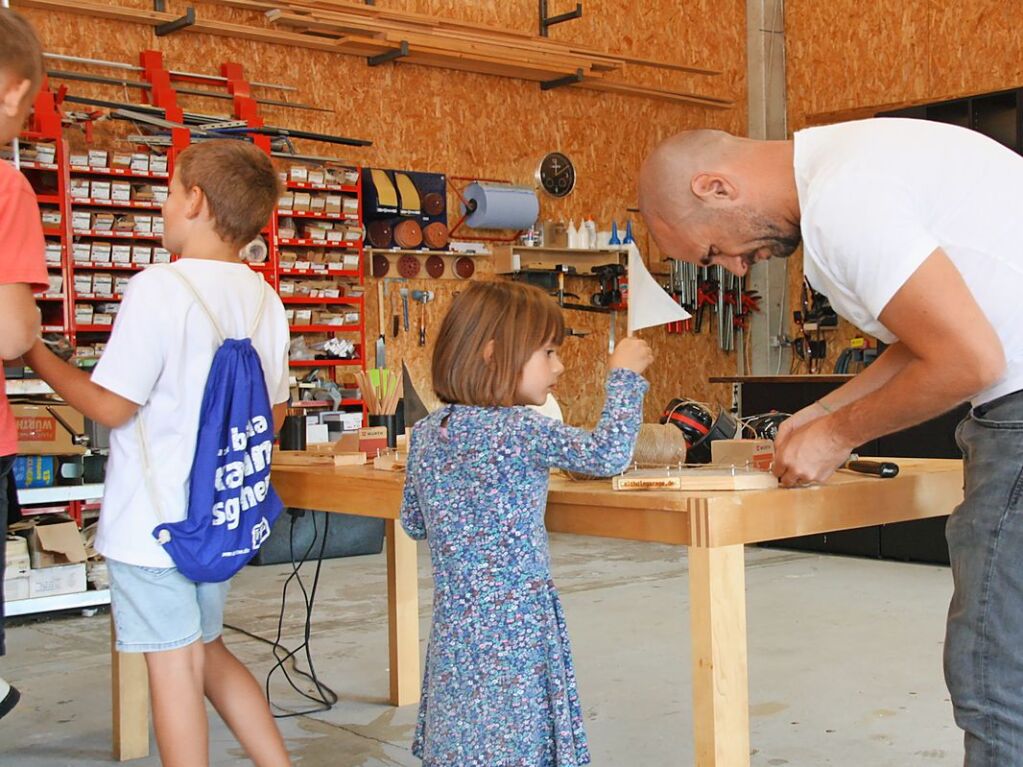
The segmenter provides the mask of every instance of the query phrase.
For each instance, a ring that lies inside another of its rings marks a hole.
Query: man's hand
[[[814,421],[827,415],[828,413],[817,401],[810,405],[801,409],[781,423],[778,428],[776,438],[776,444],[783,442],[796,431],[806,425]]]
[[[816,418],[800,428],[791,429],[783,435],[780,428],[775,444],[775,451],[772,470],[783,486],[790,487],[823,482],[846,461],[855,445],[849,444],[840,437],[831,426],[829,418]]]

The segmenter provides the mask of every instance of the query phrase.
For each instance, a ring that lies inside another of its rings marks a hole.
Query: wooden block
[[[640,469],[612,478],[612,489],[621,491],[648,490],[715,491],[728,490],[754,490],[777,488],[777,480],[770,472],[753,470],[742,470],[710,466],[680,470]]]
[[[336,453],[320,451],[275,451],[272,460],[272,465],[279,466],[321,466],[328,467],[350,465],[361,465],[366,463],[367,457],[365,452],[350,452]]]
[[[373,460],[373,468],[378,470],[389,471],[405,471],[407,460],[407,454],[401,453],[387,453],[387,454],[376,456]]]

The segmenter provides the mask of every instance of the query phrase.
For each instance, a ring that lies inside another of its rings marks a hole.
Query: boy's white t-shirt
[[[930,254],[939,247],[949,256],[1000,338],[1007,361],[1007,371],[999,381],[973,398],[974,406],[1023,388],[1023,179],[1023,157],[974,131],[924,120],[879,118],[803,130],[795,133],[794,171],[800,203],[805,275],[813,287],[828,297],[836,312],[866,332],[889,344],[899,340],[878,319],[889,301]],[[945,307],[954,314],[958,307]]]
[[[170,557],[151,535],[154,527],[162,522],[180,521],[186,517],[187,487],[197,439],[200,410],[209,369],[220,343],[211,322],[186,285],[168,270],[177,270],[188,279],[216,318],[227,338],[246,338],[258,311],[261,291],[266,294],[262,318],[251,339],[261,360],[271,404],[286,402],[289,394],[288,361],[289,330],[281,300],[266,281],[244,264],[183,258],[168,266],[151,267],[130,280],[107,346],[91,377],[96,384],[140,405],[136,416],[111,432],[105,487],[95,548],[107,558],[134,565],[160,568],[174,566]],[[155,509],[143,471],[135,419],[142,417],[151,461],[153,491],[159,495],[162,519]]]

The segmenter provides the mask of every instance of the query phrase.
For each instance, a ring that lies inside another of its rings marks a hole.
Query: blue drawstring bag
[[[212,314],[186,277],[174,269],[168,269],[184,282],[214,326],[221,343],[213,359],[204,390],[196,446],[189,481],[186,518],[180,522],[162,523],[152,531],[183,575],[194,582],[219,582],[228,580],[251,559],[268,536],[283,506],[270,482],[271,456],[274,438],[273,417],[261,361],[250,340],[262,317],[265,290],[260,279],[260,307],[247,339],[226,339]],[[145,475],[157,513],[163,519],[158,496],[153,491],[147,442],[140,412],[136,419]]]

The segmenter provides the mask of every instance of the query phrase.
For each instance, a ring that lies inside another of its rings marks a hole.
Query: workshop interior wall
[[[645,154],[662,139],[685,128],[712,127],[742,133],[746,131],[746,33],[744,0],[701,0],[683,5],[665,0],[637,5],[626,0],[586,0],[583,18],[551,29],[551,37],[600,49],[720,69],[721,77],[702,77],[672,72],[650,75],[653,82],[734,100],[734,108],[721,109],[570,89],[542,92],[536,83],[396,63],[370,68],[362,58],[187,32],[156,38],[151,27],[53,12],[22,10],[37,27],[48,52],[137,63],[140,50],[161,49],[167,68],[215,73],[221,62],[240,62],[250,80],[298,85],[294,100],[334,109],[328,114],[267,107],[262,110],[267,124],[370,139],[375,145],[362,149],[296,142],[298,152],[336,156],[362,165],[504,179],[530,185],[538,160],[548,151],[561,150],[577,164],[577,189],[564,201],[541,196],[541,217],[577,221],[591,215],[603,228],[631,217],[638,241],[656,271],[664,269],[636,213],[636,174]],[[646,418],[652,421],[671,397],[682,395],[728,405],[728,387],[707,384],[708,377],[736,372],[736,354],[720,352],[714,333],[670,335],[660,328],[641,332],[653,345],[658,359],[649,374],[652,385],[646,404]],[[568,311],[567,325],[591,335],[568,340],[562,353],[567,367],[558,395],[569,422],[595,424],[603,398],[609,319],[604,315]],[[530,31],[538,24],[536,0],[378,0],[378,5]],[[404,358],[422,389],[429,378],[429,359],[437,327],[459,281],[412,280],[409,287],[436,291],[439,299],[428,306],[428,346],[419,348],[415,334],[387,337],[389,367],[397,369]],[[217,5],[170,0],[168,11],[181,13],[192,4],[201,18],[263,24],[259,14]],[[121,101],[138,99],[138,91],[75,82],[67,84],[73,94]],[[368,278],[366,316],[368,346],[377,335],[376,285]],[[226,102],[194,97],[180,100],[184,109],[209,113],[226,112]],[[567,287],[586,299],[596,288],[596,281],[573,278]],[[476,280],[493,278],[490,260],[479,259]],[[151,9],[149,0],[117,0],[119,5]],[[118,127],[98,131],[98,142],[114,140]],[[100,74],[124,76],[113,71],[89,70]]]

